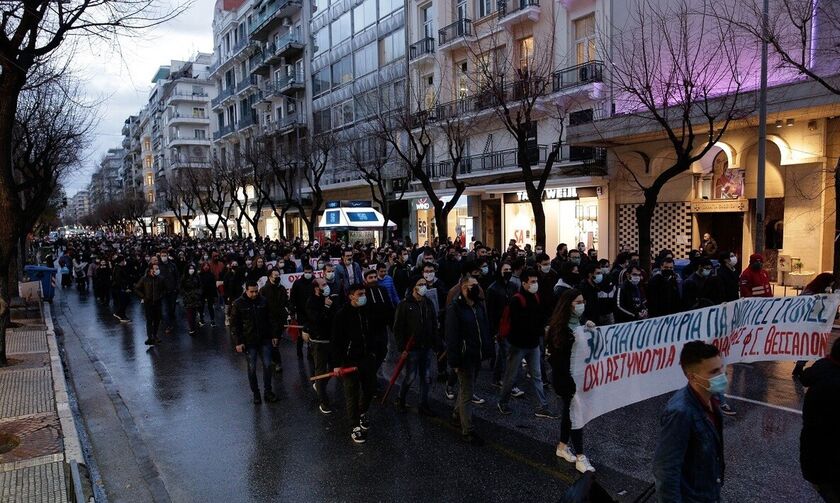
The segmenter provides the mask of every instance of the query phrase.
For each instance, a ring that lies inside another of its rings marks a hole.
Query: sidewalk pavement
[[[0,502],[88,502],[79,469],[84,473],[84,459],[68,398],[64,372],[53,327],[49,303],[22,305],[12,302],[12,322],[20,327],[7,329],[6,337],[8,365],[0,368]]]

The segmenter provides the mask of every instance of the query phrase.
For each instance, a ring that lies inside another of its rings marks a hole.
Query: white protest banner
[[[742,362],[819,359],[829,352],[828,343],[834,319],[840,304],[840,294],[822,294],[809,296],[762,298],[746,298],[716,306],[666,316],[590,329],[582,327],[576,331],[571,360],[571,372],[576,384],[576,393],[572,402],[571,413],[573,428],[580,428],[601,414],[684,387],[686,381],[679,363],[679,356],[684,343],[701,339],[718,347],[726,364]]]
[[[304,273],[300,272],[301,273],[281,274],[280,278],[280,282],[287,290],[291,289],[292,284],[298,279],[302,277]],[[323,277],[323,271],[313,271],[313,278],[319,278]]]

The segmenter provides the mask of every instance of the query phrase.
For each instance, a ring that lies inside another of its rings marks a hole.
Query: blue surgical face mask
[[[603,280],[603,275],[602,273],[598,273],[594,275],[594,281],[596,284],[600,284]]]
[[[361,296],[357,298],[357,306],[361,306],[359,307],[366,305],[367,299],[367,297],[365,296]]]
[[[701,377],[701,379],[707,380],[709,383],[709,387],[705,389],[710,393],[714,395],[720,394],[724,393],[728,385],[728,379],[725,372],[720,372],[722,373],[715,376],[710,379],[705,379]]]

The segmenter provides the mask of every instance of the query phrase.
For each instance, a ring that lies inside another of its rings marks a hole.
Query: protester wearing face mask
[[[624,281],[619,286],[616,298],[617,302],[615,317],[617,323],[646,319],[648,317],[646,296],[642,283],[642,270],[638,267],[630,266],[625,273]]]
[[[661,427],[657,446],[653,460],[653,469],[656,486],[656,493],[660,501],[720,501],[724,476],[723,421],[718,399],[726,391],[727,379],[722,358],[716,346],[700,341],[690,341],[683,346],[680,356],[680,364],[689,384],[672,395],[662,414],[660,422]]]
[[[556,448],[556,456],[574,464],[577,470],[582,473],[595,471],[584,453],[582,429],[572,429],[570,414],[571,403],[576,391],[576,384],[571,375],[571,354],[576,330],[583,325],[591,328],[595,325],[585,317],[588,302],[580,290],[572,289],[565,292],[560,298],[550,320],[546,338],[549,362],[552,367],[552,386],[563,402],[561,414],[560,441]]]
[[[597,264],[597,268],[593,279],[597,287],[598,297],[598,311],[600,315],[599,319],[595,320],[596,324],[600,326],[612,325],[615,321],[614,312],[616,308],[617,285],[612,281],[611,270],[609,260],[605,259],[600,259]]]
[[[558,298],[566,291],[577,287],[580,281],[579,265],[571,260],[564,263],[560,272],[559,278],[553,287],[553,292],[556,298]]]
[[[141,278],[135,286],[135,292],[144,306],[144,310],[146,318],[146,328],[147,338],[145,342],[146,345],[152,345],[162,342],[157,334],[160,326],[162,315],[162,305],[166,292],[166,288],[160,276],[160,269],[158,263],[153,263],[149,267],[146,275]]]
[[[180,285],[180,289],[184,306],[186,311],[189,334],[191,336],[195,336],[197,328],[197,313],[201,310],[203,302],[201,281],[196,271],[195,265],[191,263],[186,265],[186,270],[181,279]]]
[[[373,338],[368,312],[366,308],[367,300],[364,284],[354,284],[349,287],[348,302],[337,312],[333,325],[331,340],[336,364],[341,367],[356,367],[357,371],[342,377],[348,418],[351,425],[351,439],[356,443],[364,443],[371,425],[367,415],[372,398],[376,391],[376,343]]]
[[[199,311],[199,327],[203,326],[205,322],[205,311],[207,312],[211,326],[215,328],[215,304],[217,303],[218,293],[215,277],[211,269],[211,264],[205,261],[201,266],[199,277],[202,287],[202,295],[203,303],[202,307]]]
[[[229,326],[229,316],[230,306],[243,294],[244,273],[235,259],[229,263],[228,268],[223,277],[223,287],[225,303],[225,324]]]
[[[483,439],[473,431],[471,416],[471,401],[474,394],[475,377],[481,361],[485,359],[487,349],[485,342],[489,337],[489,328],[486,308],[479,298],[478,282],[469,274],[460,280],[461,292],[453,302],[447,306],[445,320],[446,357],[448,365],[457,374],[459,390],[451,421],[461,426],[462,441],[475,445],[483,445]]]
[[[647,294],[649,313],[651,317],[663,316],[680,312],[683,308],[683,303],[678,282],[673,259],[662,257],[658,271],[652,277],[647,288]]]
[[[306,309],[308,322],[304,331],[309,342],[313,358],[313,375],[319,375],[327,373],[330,369],[332,345],[330,339],[334,316],[341,306],[334,299],[338,295],[331,295],[330,288],[325,279],[318,278],[313,281],[313,295],[307,300]],[[313,386],[318,396],[320,413],[327,415],[333,412],[327,390],[329,378],[316,381]]]
[[[266,299],[266,302],[271,329],[273,339],[280,339],[285,329],[287,322],[289,312],[288,310],[289,300],[286,289],[280,282],[280,271],[276,269],[272,269],[268,274],[268,280],[263,287],[259,290],[259,294]],[[278,347],[272,347],[271,353],[271,360],[275,372],[282,372],[282,363]]]
[[[719,280],[712,275],[713,269],[711,261],[707,258],[700,258],[697,262],[697,268],[695,272],[687,278],[683,285],[683,299],[684,309],[688,310],[700,308],[718,304],[722,302],[722,286]]]
[[[410,263],[410,254],[408,249],[403,249],[398,252],[396,261],[392,264],[388,270],[388,274],[393,280],[395,289],[399,297],[404,296],[410,287],[412,269]]]
[[[430,300],[435,304],[436,309],[440,316],[447,307],[446,300],[448,292],[444,284],[437,276],[437,267],[432,263],[427,263],[422,264],[421,271],[421,276],[426,280],[428,293],[433,291],[434,295],[430,296]]]
[[[504,309],[518,290],[517,285],[512,282],[512,270],[510,262],[505,262],[500,265],[496,281],[488,288],[486,296],[487,313],[489,324],[490,332],[496,344],[495,354],[491,356],[493,360],[493,374],[492,383],[496,388],[501,388],[503,375],[504,375],[509,344],[507,338],[499,338],[499,324]],[[515,385],[510,393],[514,397],[520,397],[525,394]],[[522,372],[517,373],[517,382]]]
[[[585,302],[586,310],[583,317],[588,320],[598,320],[601,316],[598,300],[598,290],[599,282],[603,281],[603,273],[597,268],[597,264],[588,264],[582,267],[584,280],[580,282],[578,289]]]
[[[289,295],[290,300],[289,304],[291,317],[300,325],[307,325],[308,319],[306,309],[306,303],[313,293],[313,285],[314,273],[312,265],[308,262],[303,265],[303,272],[299,278],[295,280],[291,287]],[[298,337],[297,341],[296,352],[299,359],[303,357],[303,339]]]
[[[177,320],[176,315],[176,306],[179,289],[179,283],[180,277],[176,264],[170,258],[168,251],[162,250],[160,253],[160,275],[166,288],[166,293],[163,305],[165,325],[165,333],[170,334],[173,332]]]
[[[421,277],[416,279],[415,286],[399,305],[394,316],[393,332],[397,350],[407,356],[405,375],[401,382],[396,406],[401,410],[405,410],[408,391],[414,382],[418,382],[420,401],[418,411],[421,415],[430,416],[434,415],[428,403],[429,384],[428,380],[431,372],[432,358],[432,350],[438,346],[438,337],[437,314],[432,303],[426,296],[426,280]]]
[[[513,382],[520,363],[524,358],[527,364],[534,393],[539,403],[533,415],[539,418],[557,418],[556,414],[549,409],[542,380],[542,353],[540,349],[540,343],[544,336],[547,321],[538,296],[539,282],[537,273],[531,269],[526,269],[522,274],[522,288],[511,300],[508,305],[510,320],[510,332],[508,336],[509,347],[505,373],[499,398],[498,407],[501,414],[506,415],[512,412],[508,405]]]
[[[540,252],[535,256],[535,260],[537,269],[540,288],[538,292],[543,309],[545,312],[546,319],[551,316],[558,297],[554,293],[553,289],[559,279],[559,273],[552,268],[550,258],[547,254]],[[543,250],[538,245],[537,250]]]
[[[738,256],[733,252],[722,252],[719,258],[720,265],[717,271],[717,275],[720,280],[722,288],[722,298],[724,302],[730,302],[739,299],[739,277],[740,271],[738,267]]]
[[[769,281],[769,277],[767,273],[763,268],[764,257],[759,253],[755,253],[749,256],[749,265],[741,274],[739,284],[741,297],[769,297],[773,296],[772,290]]]

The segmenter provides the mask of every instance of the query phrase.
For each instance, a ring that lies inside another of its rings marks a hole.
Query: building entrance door
[[[739,256],[739,260],[743,261],[743,257],[740,257],[743,243],[743,234],[744,212],[723,212],[719,213],[705,213],[697,214],[697,220],[700,239],[707,231],[717,243],[719,252],[725,251],[734,252]],[[695,243],[694,248],[699,248],[700,243]]]

